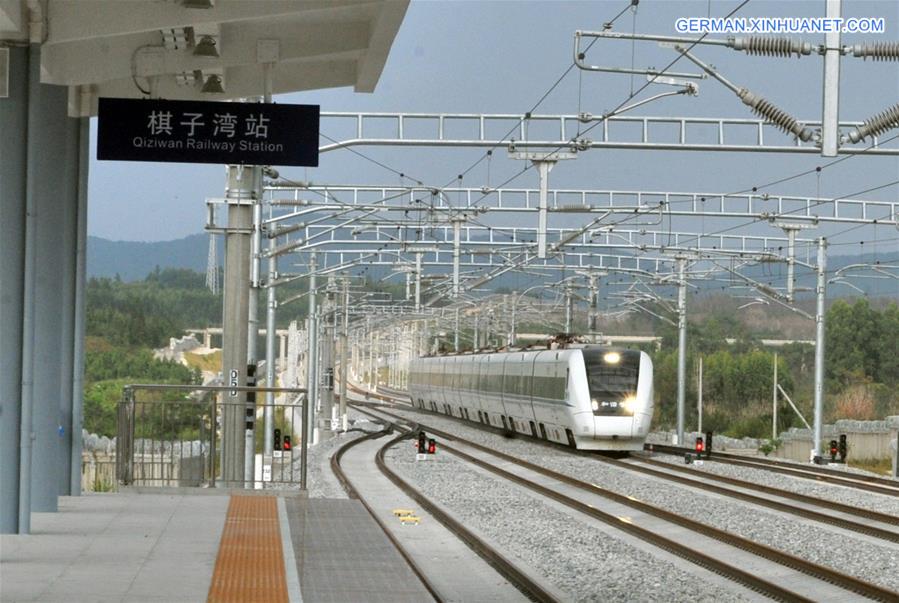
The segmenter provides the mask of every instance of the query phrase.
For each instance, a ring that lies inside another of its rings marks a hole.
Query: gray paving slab
[[[229,501],[229,496],[196,496],[189,494],[106,493],[79,497],[60,497],[58,513],[37,513],[33,515],[31,535],[0,535],[0,598],[3,602],[110,601],[205,601],[208,592]]]
[[[376,452],[385,444],[384,438],[361,443],[345,453],[343,466],[353,485],[368,502],[380,519],[413,558],[434,588],[444,600],[472,603],[527,601],[523,594],[458,538],[381,474],[374,461]],[[405,526],[392,514],[396,508],[412,509],[421,519],[421,524]],[[415,452],[412,446],[400,444],[401,448],[414,456]],[[531,570],[520,563],[520,569],[532,574]]]
[[[343,499],[285,499],[286,507],[304,603],[353,602],[402,602],[419,603],[433,599],[377,524],[358,501]]]

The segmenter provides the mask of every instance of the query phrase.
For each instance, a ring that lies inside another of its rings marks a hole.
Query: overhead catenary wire
[[[777,181],[763,185],[758,185],[752,188],[755,193],[755,190],[776,184],[778,182],[783,182],[788,181],[790,180],[812,172],[812,170],[810,170],[803,173],[793,176],[781,179]],[[512,178],[507,179],[504,183],[496,187],[499,188],[507,184],[517,178],[521,176],[524,172],[528,171],[528,170],[530,166],[515,174],[511,177]],[[405,177],[403,173],[397,170],[394,170],[388,166],[381,164],[385,168],[400,174],[401,177]],[[831,163],[833,163],[834,164],[847,159],[851,157],[856,155],[851,155],[853,156],[845,156],[838,159]],[[785,213],[779,215],[786,215],[792,212],[783,212]],[[622,15],[627,9],[626,7],[622,12]],[[820,173],[820,167],[816,170]],[[548,92],[552,92],[552,88],[548,91]],[[489,155],[485,155],[485,157],[489,158]],[[558,85],[559,80],[554,86]],[[543,99],[542,99],[537,103],[542,102]],[[379,164],[381,163],[379,162],[375,162]],[[528,118],[526,117],[521,120]],[[757,219],[753,222],[758,221]],[[544,95],[544,99],[545,97],[547,95]],[[589,129],[586,131],[589,132]]]

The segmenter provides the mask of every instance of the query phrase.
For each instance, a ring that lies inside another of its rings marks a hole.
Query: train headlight
[[[636,396],[629,396],[622,402],[622,406],[628,411],[632,413],[636,412],[638,406]]]
[[[618,364],[621,359],[620,353],[616,352],[607,352],[603,357],[604,361],[609,364]]]

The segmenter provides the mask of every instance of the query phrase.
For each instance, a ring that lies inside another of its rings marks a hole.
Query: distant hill
[[[209,234],[196,234],[180,239],[156,242],[114,241],[92,236],[88,236],[87,263],[88,277],[114,277],[118,274],[123,281],[142,280],[158,266],[162,268],[186,268],[205,273],[207,261]],[[217,243],[218,257],[220,266],[223,258],[223,245],[220,237]]]
[[[94,277],[114,277],[117,273],[123,281],[142,280],[158,266],[162,268],[185,268],[204,273],[206,269],[209,235],[202,233],[170,241],[152,242],[112,241],[92,236],[88,238],[88,275]],[[899,262],[899,253],[883,253],[876,256],[872,254],[856,255],[834,255],[828,257],[828,271],[832,274],[837,269],[850,264],[875,262],[895,264]],[[873,296],[895,296],[899,290],[899,283],[894,279],[873,279],[869,278],[852,281]],[[760,265],[747,269],[746,274],[763,282],[773,276],[782,278],[787,273],[784,265]],[[505,275],[492,282],[492,286],[516,289],[520,283],[514,275]],[[388,267],[370,266],[356,272],[364,272],[368,277],[376,279],[384,277],[391,272]],[[814,289],[814,277],[806,271],[798,270],[798,286],[808,289]],[[856,295],[852,288],[833,286],[832,295],[838,297]],[[224,244],[220,236],[217,241],[218,263],[221,267],[224,256]],[[715,284],[698,282],[699,290],[719,290],[722,283]],[[278,268],[288,271],[296,270],[290,266],[295,260],[285,260],[285,265]],[[799,297],[807,297],[810,293],[804,293]]]

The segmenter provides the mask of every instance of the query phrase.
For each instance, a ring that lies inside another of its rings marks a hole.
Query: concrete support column
[[[255,170],[239,166],[229,166],[226,196],[228,203],[228,232],[225,237],[225,265],[223,289],[223,331],[222,354],[223,377],[226,385],[246,385],[247,375],[248,328],[251,247],[251,231],[253,223],[253,201],[256,193]],[[245,475],[246,394],[241,392],[227,392],[223,397],[225,404],[222,410],[222,444],[221,485],[227,487],[238,487],[243,486]]]
[[[62,266],[71,263],[74,246],[73,236],[64,237],[68,248],[60,244],[61,235],[71,224],[73,214],[65,208],[76,204],[78,170],[77,153],[78,121],[67,117],[68,92],[65,87],[40,84],[40,49],[33,45],[29,51],[29,110],[27,132],[27,186],[26,243],[23,342],[32,344],[30,362],[25,359],[28,350],[23,344],[23,405],[31,405],[33,438],[32,442],[30,511],[56,512],[63,466],[69,467],[70,455],[62,440],[70,428],[71,400],[71,352],[74,291],[72,279],[73,268],[67,271]],[[66,408],[66,419],[62,418],[61,408]],[[67,280],[69,284],[61,289],[61,283]],[[20,514],[25,510],[20,503]]]
[[[11,133],[0,136],[0,236],[0,339],[0,366],[6,376],[0,380],[0,533],[15,533],[19,531],[19,501],[20,435],[22,388],[23,295],[24,283],[26,192],[27,157],[23,137],[10,134],[27,132],[28,106],[28,71],[29,51],[25,48],[10,47],[9,52],[9,97],[0,100],[0,132]]]
[[[827,240],[822,236],[818,241],[816,299],[816,312],[815,317],[816,327],[815,350],[814,391],[814,415],[812,448],[810,452],[811,459],[820,454],[823,432],[825,364],[826,277],[826,269],[827,261],[826,254]]]
[[[72,480],[73,400],[74,360],[76,349],[75,328],[76,260],[80,172],[79,159],[81,147],[80,140],[80,119],[66,118],[66,136],[64,144],[64,152],[67,160],[61,168],[65,189],[63,198],[55,200],[59,226],[55,242],[55,256],[60,277],[56,284],[59,307],[60,330],[56,335],[59,348],[59,356],[58,429],[60,452],[58,463],[58,495],[69,495]],[[80,478],[80,461],[76,470]],[[68,91],[66,97],[68,103]]]
[[[678,315],[678,349],[677,382],[677,445],[684,445],[685,413],[686,359],[687,318],[686,309],[686,280],[685,276],[686,262],[685,258],[678,258],[678,301],[677,305]]]
[[[72,394],[71,434],[69,483],[68,494],[74,496],[81,496],[82,437],[85,357],[84,347],[86,332],[86,295],[87,273],[86,259],[87,251],[87,237],[88,186],[90,122],[89,118],[80,118],[79,123],[79,172],[75,243],[74,335]]]

